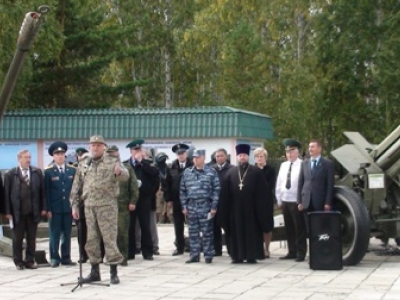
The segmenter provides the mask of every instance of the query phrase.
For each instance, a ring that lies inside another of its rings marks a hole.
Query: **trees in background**
[[[113,107],[161,107],[229,105],[270,115],[273,119],[276,140],[266,146],[276,150],[280,149],[279,141],[286,137],[295,137],[305,142],[314,137],[322,139],[330,150],[343,143],[342,131],[359,131],[372,142],[377,143],[399,124],[400,91],[398,62],[400,58],[400,5],[398,1],[355,1],[254,0],[250,1],[228,0],[134,0],[79,0],[73,1],[49,0],[48,4],[53,7],[27,60],[9,108],[82,108]],[[0,21],[0,38],[2,45],[0,52],[0,83],[7,70],[15,49],[15,39],[24,15],[27,11],[36,9],[41,3],[35,0],[10,0],[0,3],[4,16]]]

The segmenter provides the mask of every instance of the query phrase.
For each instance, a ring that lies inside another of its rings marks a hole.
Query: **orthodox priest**
[[[264,191],[267,183],[263,174],[260,168],[249,164],[250,145],[246,144],[240,144],[236,146],[238,166],[230,168],[222,184],[219,221],[225,232],[227,247],[233,263],[243,263],[243,261],[252,264],[257,263],[256,259],[264,259],[263,242],[263,232],[269,232],[268,217],[268,201],[264,198],[267,196]]]

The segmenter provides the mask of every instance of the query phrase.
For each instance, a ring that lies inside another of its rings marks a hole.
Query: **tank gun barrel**
[[[13,91],[19,74],[22,68],[23,63],[28,51],[29,51],[32,46],[34,39],[38,32],[43,21],[44,17],[50,10],[49,6],[44,5],[39,7],[38,12],[31,12],[27,13],[23,22],[21,28],[19,32],[19,36],[17,42],[17,49],[15,53],[2,87],[0,95],[0,121],[1,121],[10,98]]]

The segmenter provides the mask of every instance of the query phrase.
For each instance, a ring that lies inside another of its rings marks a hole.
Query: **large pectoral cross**
[[[240,189],[240,191],[241,191],[244,185],[241,181],[239,185],[238,185]]]

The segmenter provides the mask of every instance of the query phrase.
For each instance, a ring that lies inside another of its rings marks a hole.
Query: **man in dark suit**
[[[58,141],[50,145],[48,152],[53,158],[54,163],[48,166],[45,170],[45,185],[46,195],[50,234],[50,249],[51,267],[55,268],[61,265],[75,265],[76,263],[71,261],[71,242],[72,220],[72,212],[69,201],[73,180],[76,172],[76,168],[70,165],[66,165],[65,160],[65,154],[68,148],[64,142]],[[61,240],[61,257],[59,253],[60,242]]]
[[[130,204],[129,211],[130,209],[129,245],[129,250],[128,259],[135,259],[136,245],[136,234],[135,230],[137,218],[141,229],[141,251],[144,260],[153,260],[153,241],[150,226],[150,216],[152,203],[156,193],[160,186],[159,171],[144,159],[142,149],[143,139],[136,139],[125,146],[130,149],[131,158],[123,162],[129,173],[134,172],[138,181],[139,189],[139,197],[136,204]]]
[[[304,212],[307,230],[309,233],[308,214],[309,212],[320,211],[329,211],[332,206],[334,183],[334,166],[331,161],[321,156],[322,150],[322,144],[317,140],[312,140],[309,144],[309,150],[310,158],[302,162],[299,178],[297,200],[299,210]]]
[[[31,156],[28,150],[20,150],[17,155],[19,165],[11,169],[6,173],[4,178],[5,198],[5,210],[6,216],[13,225],[13,250],[14,262],[18,270],[29,269],[36,269],[34,258],[36,245],[36,236],[37,228],[42,216],[46,216],[46,206],[43,173],[40,169],[30,166]],[[25,233],[27,242],[25,261],[23,261],[22,254],[22,247]]]
[[[211,166],[217,171],[219,177],[220,183],[225,182],[226,176],[229,169],[234,167],[229,163],[228,159],[228,155],[226,149],[221,148],[212,153],[214,154],[216,163]],[[222,230],[219,222],[214,221],[214,256],[222,256]],[[218,213],[219,209],[217,209],[216,220],[220,219],[219,218]]]

